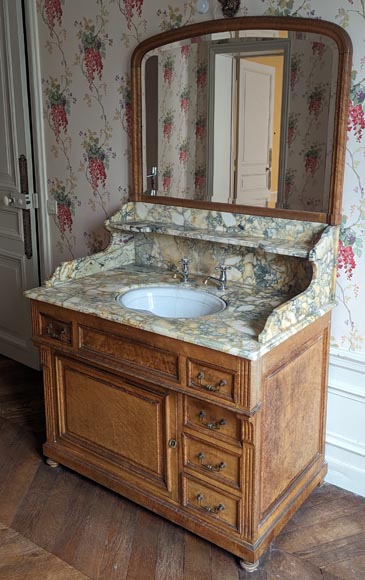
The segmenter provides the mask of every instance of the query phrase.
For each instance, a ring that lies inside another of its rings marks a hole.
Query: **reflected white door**
[[[275,81],[275,68],[240,58],[240,69],[237,150],[237,164],[236,203],[260,206],[265,206],[270,197],[271,157],[273,134],[274,95]]]
[[[0,0],[0,188],[0,353],[34,368],[38,368],[38,351],[31,345],[31,325],[29,301],[23,297],[24,290],[39,285],[39,277],[34,203],[33,186],[32,158],[25,58],[25,46],[23,32],[23,20],[21,0]]]

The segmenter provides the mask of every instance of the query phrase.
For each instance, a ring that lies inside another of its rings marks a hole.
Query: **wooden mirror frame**
[[[335,23],[316,19],[293,17],[274,17],[258,16],[206,21],[167,31],[146,39],[135,48],[131,61],[131,87],[132,109],[131,133],[132,174],[131,200],[175,206],[192,207],[208,210],[283,218],[294,220],[309,221],[338,225],[341,221],[342,191],[343,185],[346,149],[348,114],[352,58],[352,42],[347,32]],[[327,213],[249,206],[157,196],[151,197],[144,196],[142,192],[142,98],[141,89],[142,61],[146,53],[166,44],[213,33],[244,30],[260,30],[262,29],[285,30],[293,32],[309,32],[325,35],[334,41],[338,48],[338,68],[337,87],[334,122],[332,161],[329,191],[329,205]]]

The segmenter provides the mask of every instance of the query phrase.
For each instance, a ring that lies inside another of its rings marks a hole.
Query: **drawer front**
[[[228,401],[237,402],[236,376],[234,372],[229,370],[217,368],[195,360],[188,359],[188,378],[187,382],[188,386],[193,388],[202,393],[207,393],[211,398],[211,396]]]
[[[79,336],[79,348],[92,354],[99,354],[115,360],[119,362],[123,361],[138,367],[143,375],[152,371],[175,380],[179,380],[179,372],[178,355],[170,352],[140,343],[122,336],[115,335],[80,325],[78,328]]]
[[[236,455],[217,445],[212,445],[200,439],[192,437],[189,435],[184,435],[183,441],[184,455],[184,466],[212,478],[214,480],[220,481],[236,489],[240,488],[240,456]]]
[[[185,509],[192,510],[202,518],[210,522],[215,526],[227,527],[233,531],[240,532],[240,515],[241,503],[240,499],[229,495],[219,489],[208,486],[197,480],[186,477],[183,477],[183,500]]]
[[[65,322],[46,315],[41,313],[40,316],[40,335],[45,338],[54,340],[68,345],[72,345],[72,326],[71,322]]]
[[[241,437],[240,422],[234,413],[223,408],[185,395],[184,400],[184,420],[185,426],[192,427],[204,433],[210,432],[214,437],[234,443],[240,442]]]

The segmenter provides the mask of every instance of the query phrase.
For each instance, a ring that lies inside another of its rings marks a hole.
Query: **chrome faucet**
[[[209,276],[205,279],[204,284],[207,284],[210,280],[215,282],[218,283],[218,289],[222,291],[225,291],[227,286],[227,276],[226,271],[232,267],[223,265],[225,264],[221,264],[214,269],[219,270],[220,270],[220,274],[219,278],[213,277],[214,276]]]
[[[178,276],[180,276],[183,283],[187,283],[189,278],[189,264],[191,260],[187,258],[182,258],[181,261],[182,267],[181,271],[177,270],[174,273],[174,279]]]

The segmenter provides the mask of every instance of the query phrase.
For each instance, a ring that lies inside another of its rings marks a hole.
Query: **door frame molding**
[[[26,45],[28,64],[28,74],[30,106],[31,112],[34,165],[34,173],[39,206],[37,214],[38,226],[39,259],[41,282],[48,278],[53,272],[51,245],[50,222],[47,209],[48,188],[47,184],[45,134],[43,110],[43,102],[39,34],[36,0],[32,0],[23,3],[24,9],[24,21],[26,33]]]

